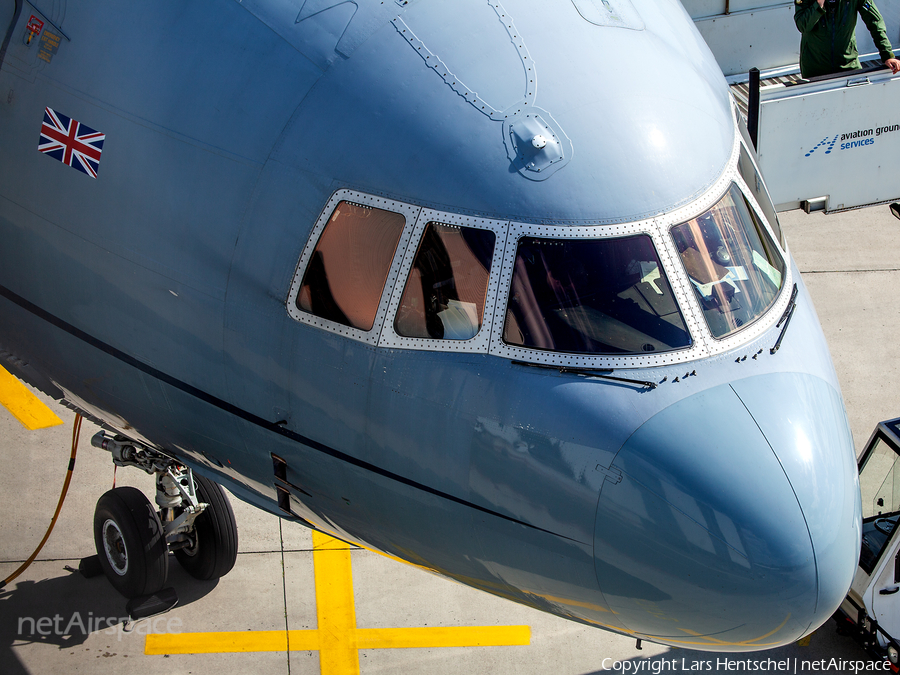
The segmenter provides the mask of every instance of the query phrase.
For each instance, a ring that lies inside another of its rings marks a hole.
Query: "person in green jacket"
[[[795,22],[801,34],[800,57],[801,74],[805,78],[851,70],[860,68],[855,35],[857,15],[861,16],[871,35],[883,62],[894,73],[900,72],[900,61],[894,57],[890,41],[887,37],[884,20],[872,0],[795,0]]]

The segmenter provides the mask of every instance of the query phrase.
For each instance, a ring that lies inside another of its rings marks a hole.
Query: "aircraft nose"
[[[855,574],[860,544],[860,507],[855,455],[840,394],[825,381],[809,375],[783,373],[763,375],[719,386],[681,400],[652,417],[634,433],[616,456],[601,492],[595,530],[595,563],[599,585],[612,611],[628,629],[661,642],[716,651],[737,651],[765,648],[790,643],[823,624],[841,602]]]
[[[781,464],[801,507],[814,550],[817,572],[817,608],[811,631],[831,616],[843,600],[855,575],[859,557],[862,520],[858,471],[852,437],[840,393],[821,379],[796,373],[778,373],[741,380],[732,384],[732,388],[750,412]]]

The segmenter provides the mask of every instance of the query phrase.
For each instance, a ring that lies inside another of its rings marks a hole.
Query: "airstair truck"
[[[821,208],[827,211],[837,211],[896,200],[900,195],[897,159],[900,155],[900,77],[879,64],[848,74],[768,84],[760,88],[757,149],[760,167],[774,203],[779,211],[802,207],[808,211]]]
[[[756,117],[758,163],[777,211],[796,209],[835,211],[900,200],[897,159],[900,155],[900,74],[894,75],[880,62],[877,50],[862,20],[857,21],[856,39],[864,69],[840,75],[805,80],[800,76],[798,63],[800,35],[794,23],[794,2],[782,0],[682,0],[730,83],[737,102],[752,129]],[[900,53],[900,0],[876,0],[893,47]],[[751,95],[748,89],[749,69],[756,67],[761,73],[758,104],[750,104]]]

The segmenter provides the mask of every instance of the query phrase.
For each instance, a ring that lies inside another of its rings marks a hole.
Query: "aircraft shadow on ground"
[[[84,644],[91,634],[123,630],[123,624],[127,620],[126,599],[114,589],[104,575],[85,579],[79,572],[65,572],[66,561],[58,561],[58,575],[37,581],[27,580],[17,582],[12,588],[0,590],[0,671],[6,675],[28,675],[28,671],[20,661],[13,647],[38,643],[57,646],[61,651]],[[204,597],[216,587],[218,580],[200,581],[189,576],[171,555],[166,586],[175,589],[178,595],[178,608],[188,605]],[[140,629],[140,622],[129,627],[136,631]],[[70,561],[69,565],[76,566],[77,562]]]

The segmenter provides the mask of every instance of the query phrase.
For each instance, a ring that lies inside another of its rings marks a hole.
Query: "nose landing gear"
[[[156,477],[156,509],[140,490],[130,487],[115,488],[102,495],[97,504],[94,517],[94,540],[101,568],[114,587],[128,599],[145,598],[162,590],[168,575],[168,554],[171,550],[181,565],[191,576],[203,580],[211,580],[226,575],[235,564],[238,544],[236,521],[228,499],[220,486],[167,456],[137,442],[118,436],[112,437],[101,431],[92,438],[92,445],[110,451],[117,466],[135,466]]]

